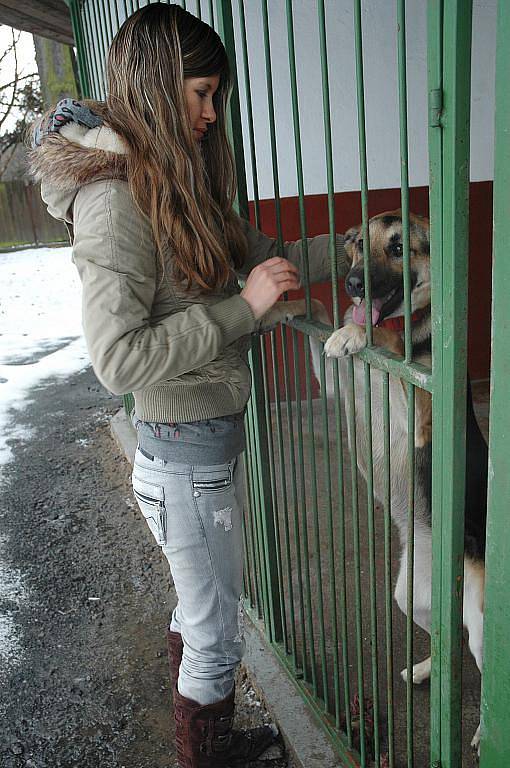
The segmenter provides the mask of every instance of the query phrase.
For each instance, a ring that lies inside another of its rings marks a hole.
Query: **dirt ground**
[[[47,382],[32,392],[26,410],[14,413],[20,436],[12,446],[15,460],[1,469],[0,524],[5,549],[3,567],[21,575],[24,598],[0,601],[0,613],[11,617],[20,645],[21,659],[0,669],[0,768],[173,768],[175,764],[165,644],[165,627],[176,600],[166,565],[131,496],[129,465],[117,450],[109,433],[108,419],[120,403],[97,384],[90,369],[65,381]],[[269,721],[269,717],[246,681],[238,680],[239,725]],[[278,768],[289,765],[277,750],[256,765]]]

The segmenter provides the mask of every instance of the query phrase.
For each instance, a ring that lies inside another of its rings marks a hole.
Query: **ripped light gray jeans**
[[[132,478],[134,493],[142,513],[169,563],[178,598],[178,604],[172,615],[171,630],[182,634],[184,648],[178,682],[178,693],[203,705],[219,701],[229,695],[233,686],[235,669],[241,659],[244,649],[241,600],[243,561],[242,516],[244,501],[244,486],[240,456],[226,463],[209,466],[200,466],[169,462],[155,457],[151,460],[137,448]]]

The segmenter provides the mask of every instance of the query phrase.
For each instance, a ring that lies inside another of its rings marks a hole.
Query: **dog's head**
[[[403,247],[401,209],[379,214],[369,219],[371,296],[372,300],[372,324],[377,325],[386,318],[403,316],[404,312]],[[430,303],[430,268],[429,223],[427,219],[410,213],[410,267],[412,312],[428,307]],[[345,235],[345,247],[352,262],[352,266],[345,280],[346,291],[355,305],[352,318],[354,322],[365,325],[365,302],[364,249],[362,229],[361,225],[350,229]]]

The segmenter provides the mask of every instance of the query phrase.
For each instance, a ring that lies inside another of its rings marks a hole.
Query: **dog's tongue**
[[[362,300],[360,304],[354,306],[352,316],[353,321],[357,324],[364,326],[366,322],[366,309],[365,300]],[[372,324],[373,326],[377,325],[380,315],[380,311],[383,303],[382,299],[372,299]]]

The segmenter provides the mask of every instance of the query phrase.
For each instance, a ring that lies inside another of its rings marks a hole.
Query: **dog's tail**
[[[310,335],[310,347],[313,371],[320,386],[321,380],[320,376],[321,358],[323,351],[322,344],[314,337]],[[318,299],[312,299],[312,316],[314,320],[319,321],[327,325],[331,325],[331,321],[328,313],[324,305]],[[333,397],[334,393],[333,372],[333,367],[331,361],[327,359],[325,361],[325,377],[326,393],[328,397]]]

